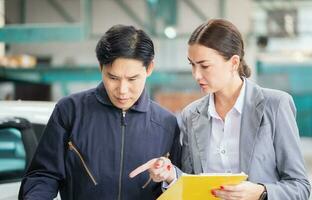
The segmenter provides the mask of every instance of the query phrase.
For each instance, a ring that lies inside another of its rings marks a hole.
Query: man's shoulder
[[[150,104],[152,112],[155,114],[163,116],[168,116],[175,117],[174,113],[173,113],[169,110],[166,108],[162,106],[156,102],[152,100],[150,100]]]
[[[75,93],[69,95],[61,98],[57,103],[57,106],[62,108],[65,107],[77,105],[82,104],[86,98],[93,98],[95,97],[94,93],[96,88],[91,88],[93,89],[90,89]]]
[[[172,124],[176,125],[177,124],[177,120],[175,114],[170,111],[166,108],[160,105],[156,102],[152,100],[150,100],[150,106],[151,116],[151,120],[162,125],[167,126],[168,124]]]

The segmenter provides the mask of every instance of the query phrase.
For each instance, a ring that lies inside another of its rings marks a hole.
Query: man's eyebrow
[[[111,72],[107,72],[107,73],[109,76],[118,78],[119,77],[115,75],[110,73]]]
[[[128,77],[127,78],[131,79],[136,78],[140,76],[140,74],[138,74]]]
[[[140,76],[140,74],[135,74],[135,75],[127,77],[125,78],[131,79],[136,78]],[[108,76],[115,77],[116,78],[120,78],[120,77],[109,72],[107,72]]]

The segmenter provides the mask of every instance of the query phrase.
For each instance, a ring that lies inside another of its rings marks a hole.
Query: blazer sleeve
[[[182,150],[182,166],[181,168],[184,173],[187,173],[194,174],[194,170],[192,162],[191,148],[190,139],[189,133],[187,129],[188,125],[188,121],[186,111],[183,111],[181,115],[181,129],[180,127],[181,132]]]
[[[19,199],[30,199],[35,200],[50,199],[52,200],[57,194],[59,186],[59,182],[65,178],[64,156],[64,152],[66,140],[67,131],[64,127],[64,122],[61,117],[65,115],[65,113],[61,113],[59,108],[60,107],[56,106],[49,120],[46,128],[37,148],[36,152],[33,158],[29,168],[27,172],[22,181],[20,188],[19,195]]]
[[[306,174],[303,157],[300,148],[300,140],[297,126],[295,118],[296,113],[296,109],[292,97],[289,95],[283,95],[280,100],[275,119],[274,147],[275,149],[277,167],[277,171],[280,177],[280,181],[274,184],[265,184],[267,190],[268,196],[268,200],[273,200],[277,199],[290,200],[296,199],[301,200],[306,200],[309,198],[311,187]]]

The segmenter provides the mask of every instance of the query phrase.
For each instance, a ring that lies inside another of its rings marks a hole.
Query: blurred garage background
[[[310,176],[312,180],[312,41],[312,0],[307,0],[0,0],[0,100],[21,100],[56,101],[66,95],[96,86],[101,80],[95,53],[95,46],[101,35],[113,25],[118,24],[134,25],[143,29],[151,35],[156,48],[155,71],[148,81],[148,89],[152,98],[178,115],[182,108],[190,102],[202,96],[191,75],[191,69],[187,60],[187,40],[191,33],[198,25],[211,18],[224,18],[229,20],[237,26],[243,35],[246,47],[246,60],[252,68],[252,79],[262,86],[284,90],[293,96],[297,109],[297,120],[302,141],[302,147]]]

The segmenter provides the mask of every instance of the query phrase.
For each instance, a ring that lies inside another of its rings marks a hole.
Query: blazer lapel
[[[193,129],[192,131],[194,134],[198,154],[199,154],[201,167],[200,172],[204,172],[207,165],[207,154],[209,147],[209,143],[210,139],[211,131],[210,115],[208,114],[209,96],[208,94],[206,97],[202,99],[202,101],[199,105],[196,110],[196,113],[193,114],[192,119],[192,125]]]
[[[246,84],[246,90],[244,104],[243,113],[241,122],[240,147],[240,170],[248,174],[249,172],[250,165],[254,151],[255,144],[259,127],[260,127],[261,120],[263,115],[264,105],[264,99],[263,94],[261,90],[258,86],[246,79],[245,78]]]

